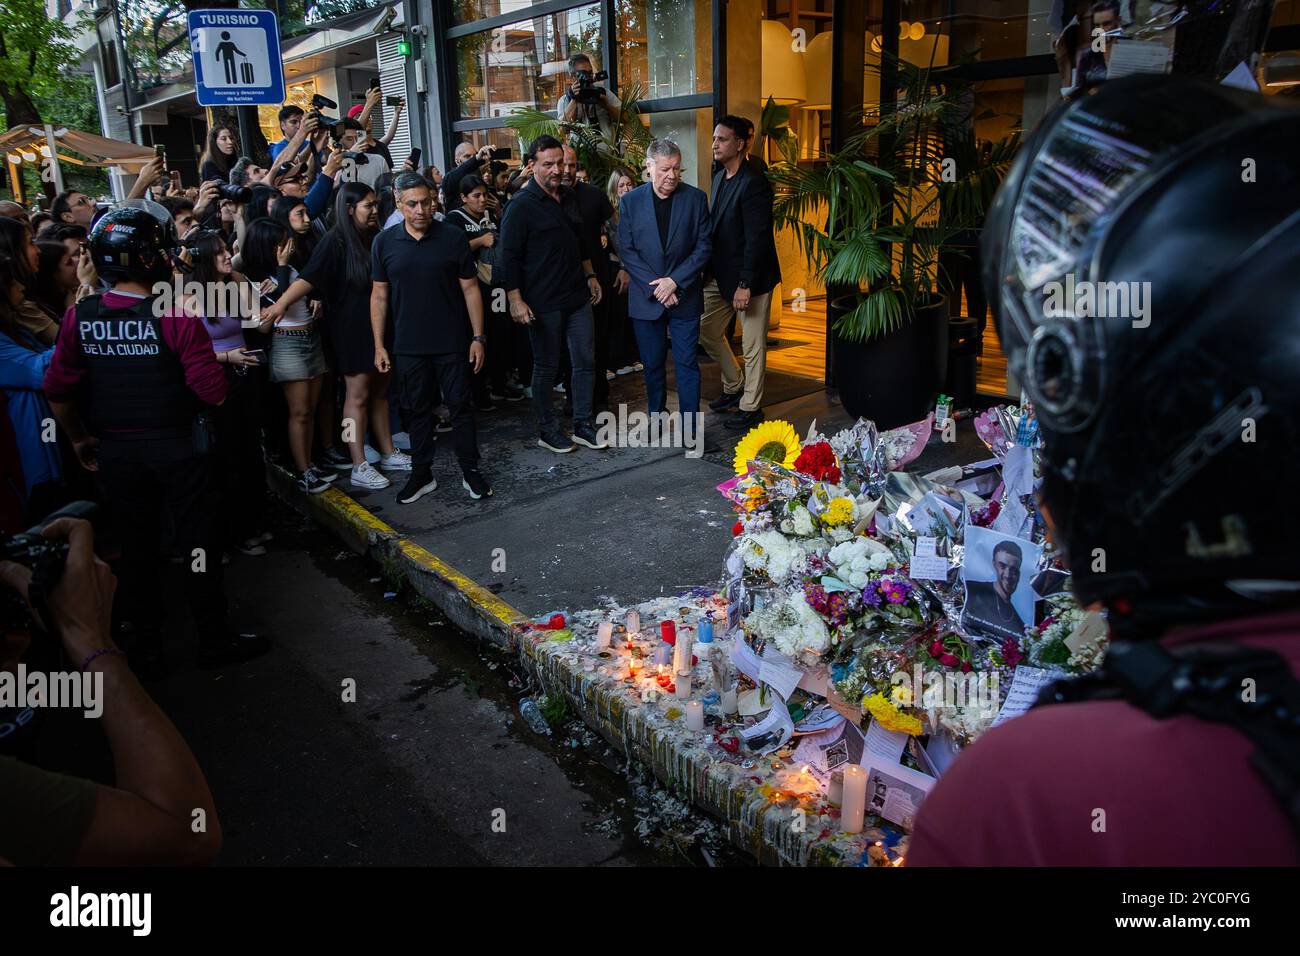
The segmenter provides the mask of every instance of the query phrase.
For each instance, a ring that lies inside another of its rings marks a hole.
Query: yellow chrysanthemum
[[[918,718],[903,714],[892,704],[881,695],[877,693],[864,698],[862,703],[864,708],[886,730],[906,733],[913,736],[919,736],[923,729],[922,722]]]
[[[913,695],[912,690],[905,682],[894,685],[891,695],[892,703],[899,706],[910,706],[913,702]]]
[[[791,424],[780,420],[771,420],[763,422],[750,431],[737,445],[733,465],[738,476],[746,474],[750,460],[766,460],[792,469],[801,448],[799,440]]]
[[[843,497],[831,499],[822,516],[822,521],[826,526],[833,527],[844,524],[851,520],[853,508],[853,503],[851,499]]]

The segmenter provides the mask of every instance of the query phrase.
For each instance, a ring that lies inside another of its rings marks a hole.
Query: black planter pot
[[[853,416],[873,420],[881,431],[920,420],[933,408],[936,397],[944,387],[947,370],[948,336],[948,305],[946,297],[940,296],[915,310],[913,320],[902,328],[867,342],[849,342],[832,332],[835,383],[845,409]],[[854,297],[840,297],[830,303],[831,325],[855,306]]]

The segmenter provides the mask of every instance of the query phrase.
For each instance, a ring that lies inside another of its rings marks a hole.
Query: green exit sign
[[[397,42],[397,52],[404,57],[409,57],[411,54],[411,42],[407,39],[403,38]]]

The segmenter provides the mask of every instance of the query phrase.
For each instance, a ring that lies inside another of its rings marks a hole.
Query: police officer
[[[169,308],[153,293],[156,283],[171,284],[177,239],[171,218],[163,207],[140,199],[103,215],[89,237],[90,255],[111,290],[80,301],[72,321],[64,322],[43,385],[58,423],[70,437],[83,466],[99,475],[108,510],[122,544],[121,587],[122,617],[136,627],[137,666],[156,671],[161,665],[160,628],[163,611],[159,563],[161,517],[168,513],[182,560],[186,594],[199,638],[199,666],[216,667],[257,656],[268,648],[266,638],[233,635],[228,629],[220,544],[215,525],[216,505],[206,408],[222,404],[229,388],[201,320]]]

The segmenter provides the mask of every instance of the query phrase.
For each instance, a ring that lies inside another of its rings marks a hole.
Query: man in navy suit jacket
[[[646,149],[651,181],[626,193],[620,202],[618,247],[623,266],[631,278],[628,293],[628,308],[643,363],[649,412],[666,412],[666,357],[670,333],[680,413],[684,415],[699,413],[700,373],[696,355],[703,304],[703,273],[711,257],[711,222],[706,193],[681,181],[681,152],[673,141],[659,138]]]

